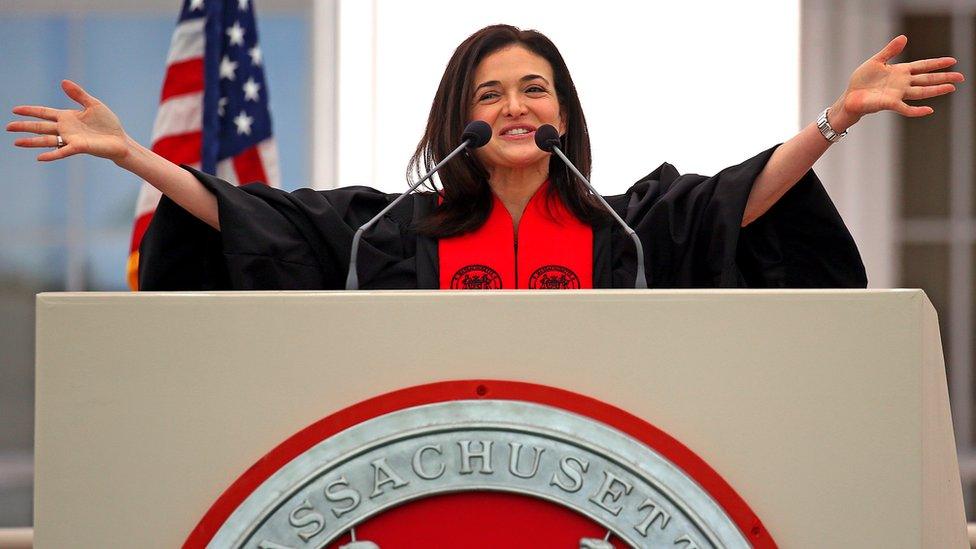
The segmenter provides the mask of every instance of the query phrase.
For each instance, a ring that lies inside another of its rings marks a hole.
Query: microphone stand
[[[557,145],[552,144],[551,149],[587,187],[597,198],[625,230],[633,241],[636,249],[637,259],[637,271],[635,283],[635,289],[648,289],[645,271],[643,247],[635,231],[627,225],[599,193],[597,193],[590,183],[568,158],[564,154]]]
[[[421,179],[412,185],[407,191],[403,193],[382,210],[375,216],[359,228],[354,235],[350,255],[350,262],[347,276],[345,290],[358,290],[359,286],[357,268],[357,261],[359,245],[364,232],[372,226],[397,204],[440,169],[445,164],[475,141],[471,138],[464,140],[458,147],[437,164]]]

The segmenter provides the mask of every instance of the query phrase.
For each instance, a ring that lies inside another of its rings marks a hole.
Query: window
[[[31,525],[33,420],[34,294],[43,291],[126,290],[125,270],[139,180],[102,159],[75,158],[43,166],[34,160],[39,150],[12,150],[13,135],[7,134],[0,160],[0,245],[0,358],[0,527]],[[107,7],[88,1],[91,11],[66,14],[56,6],[35,8],[32,12],[15,12],[13,7],[0,7],[0,33],[4,55],[0,56],[0,103],[10,120],[9,109],[16,104],[42,104],[63,108],[74,107],[58,86],[60,78],[71,77],[116,111],[132,138],[148,145],[158,102],[168,48],[175,25],[178,4],[166,2],[167,11],[148,11],[140,5],[120,10],[117,3]],[[285,188],[307,186],[310,172],[309,151],[310,49],[309,6],[292,2],[288,9],[271,12],[259,7],[258,22]]]
[[[938,311],[948,375],[948,382],[968,520],[976,520],[976,458],[973,451],[974,432],[973,409],[974,403],[973,368],[976,355],[976,338],[973,333],[973,312],[976,305],[976,206],[973,171],[973,102],[976,96],[968,82],[950,96],[926,100],[936,111],[934,115],[921,119],[900,119],[900,158],[898,236],[900,259],[899,286],[923,288]],[[954,12],[909,11],[902,16],[899,30],[910,37],[904,58],[915,59],[952,55],[964,63],[956,68],[972,78],[972,65],[964,64],[973,57],[976,20],[973,9]]]

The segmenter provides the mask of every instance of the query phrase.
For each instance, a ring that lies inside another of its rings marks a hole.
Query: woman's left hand
[[[905,100],[920,100],[947,94],[956,90],[954,84],[965,80],[960,72],[933,72],[953,66],[957,62],[952,56],[894,64],[886,63],[902,52],[908,41],[906,35],[899,35],[888,43],[883,49],[856,69],[852,75],[847,89],[830,109],[829,122],[835,131],[842,132],[865,115],[885,110],[893,111],[908,117],[918,117],[932,114],[935,110],[928,106],[915,106],[907,104]]]

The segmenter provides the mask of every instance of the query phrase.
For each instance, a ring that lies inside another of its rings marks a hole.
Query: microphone
[[[359,246],[364,233],[397,204],[440,169],[445,164],[466,148],[480,148],[490,141],[492,134],[492,130],[489,124],[479,119],[471,122],[465,127],[461,137],[461,144],[418,181],[367,222],[358,229],[354,235],[350,255],[350,261],[345,290],[359,290],[357,266],[357,259]]]
[[[586,186],[598,199],[631,238],[635,245],[637,256],[637,271],[634,288],[639,289],[644,289],[648,288],[645,271],[643,248],[639,238],[634,230],[627,225],[605,200],[592,186],[560,149],[560,139],[557,130],[552,125],[546,124],[536,129],[535,136],[535,142],[541,150],[556,154],[567,166]]]
[[[468,146],[472,148],[479,148],[484,146],[490,141],[492,134],[491,126],[488,123],[481,120],[475,120],[466,125],[461,137],[462,145],[457,149],[459,150],[463,147]],[[435,171],[455,153],[452,152],[442,163],[436,166],[433,171]]]

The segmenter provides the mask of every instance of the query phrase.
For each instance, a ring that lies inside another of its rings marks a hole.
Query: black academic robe
[[[772,154],[774,148],[710,177],[692,174],[680,175],[672,165],[664,164],[634,184],[626,193],[605,199],[642,239],[650,288],[769,288],[866,287],[866,275],[856,244],[812,169],[767,212],[744,229],[739,227],[752,184]],[[214,230],[163,197],[140,247],[140,288],[144,290],[302,290],[343,289],[354,231],[397,197],[361,186],[325,191],[303,189],[290,193],[260,185],[235,187],[219,179],[188,168],[217,198],[221,231]],[[438,288],[438,241],[414,233],[412,225],[436,205],[436,194],[418,193],[401,202],[366,234],[359,253],[359,278],[362,289]],[[594,288],[633,288],[636,269],[633,241],[610,219],[594,228],[593,279]]]

